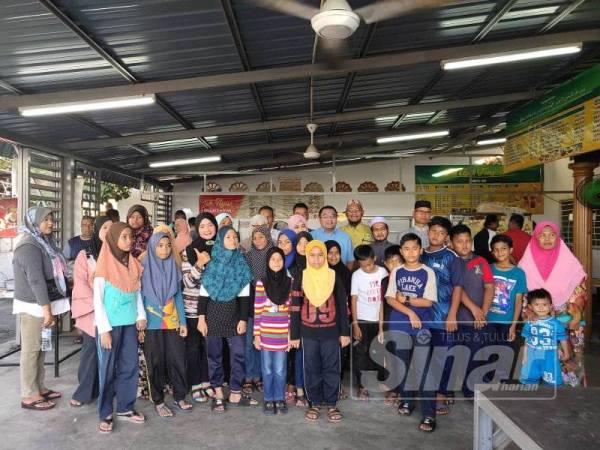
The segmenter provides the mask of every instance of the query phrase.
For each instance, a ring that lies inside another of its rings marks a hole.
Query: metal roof
[[[164,175],[170,169],[150,170],[145,163],[150,158],[170,158],[223,152],[223,164],[177,168],[177,172],[257,167],[300,162],[309,138],[305,125],[310,119],[309,92],[313,70],[314,118],[320,125],[315,137],[318,148],[377,153],[407,148],[407,144],[382,148],[374,145],[376,134],[443,126],[451,127],[451,138],[428,147],[431,153],[476,131],[489,132],[511,109],[527,100],[529,93],[545,90],[600,62],[600,14],[599,0],[532,0],[464,1],[370,25],[362,24],[348,41],[346,65],[332,69],[321,65],[310,68],[316,38],[309,22],[254,6],[250,0],[1,0],[0,9],[0,137],[60,150],[145,176]],[[38,118],[20,117],[15,104],[32,100],[32,94],[50,94],[52,98],[74,98],[94,88],[129,89],[150,86],[155,82],[167,82],[157,91],[158,103],[140,108]],[[449,57],[480,48],[512,49],[519,45],[514,39],[525,38],[527,43],[547,39],[571,44],[577,35],[558,34],[579,31],[589,38],[580,54],[483,68],[443,72],[438,54]],[[369,4],[376,0],[350,0],[352,8]],[[323,61],[323,51],[317,50],[317,62]],[[321,0],[303,0],[316,7]]]

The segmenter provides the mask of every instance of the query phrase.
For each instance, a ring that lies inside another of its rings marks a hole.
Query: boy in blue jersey
[[[430,342],[429,326],[432,320],[431,305],[437,301],[436,277],[432,269],[423,264],[419,260],[422,250],[420,237],[413,233],[407,233],[401,238],[400,251],[405,262],[391,273],[386,298],[387,302],[391,306],[389,331],[395,335],[397,363],[404,364],[396,370],[395,375],[406,374],[400,384],[401,403],[398,408],[398,414],[407,416],[411,415],[416,398],[420,400],[422,418],[419,429],[425,432],[434,432],[436,423],[435,390],[427,391],[428,384],[424,383],[426,368],[429,364]]]
[[[512,344],[516,336],[516,328],[522,308],[523,294],[527,293],[526,277],[525,272],[511,263],[511,257],[513,249],[513,240],[507,235],[497,235],[492,238],[490,246],[496,262],[491,266],[495,287],[495,292],[492,304],[486,316],[490,339],[489,344],[494,346],[505,347],[507,352],[512,352]],[[495,375],[496,381],[506,381],[510,376],[510,367],[498,367]],[[499,348],[494,351],[501,351]]]
[[[561,386],[563,382],[560,362],[570,358],[567,332],[563,324],[556,318],[551,315],[552,309],[552,301],[550,293],[544,289],[534,289],[527,294],[527,299],[534,316],[532,320],[527,322],[523,328],[522,335],[525,340],[525,345],[523,351],[523,363],[520,378],[521,384],[537,384],[542,380],[546,385]],[[560,350],[558,345],[560,341]]]
[[[453,288],[450,270],[450,266],[457,255],[445,245],[452,225],[446,217],[434,216],[428,224],[429,247],[425,248],[421,258],[421,262],[432,269],[436,274],[437,302],[432,304],[432,322],[430,323],[431,343],[433,349],[431,365],[430,367],[435,376],[434,380],[440,380],[437,396],[436,415],[445,415],[449,413],[448,394],[447,386],[450,373],[450,364],[446,362],[445,353],[451,343],[451,334],[445,330],[445,323],[451,303]]]

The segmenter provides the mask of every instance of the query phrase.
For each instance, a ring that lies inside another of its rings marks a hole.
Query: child
[[[299,280],[294,278],[294,289],[292,301],[291,332],[291,347],[298,348],[301,337],[304,360],[304,375],[306,394],[311,407],[305,412],[305,419],[314,423],[319,419],[321,404],[326,403],[328,422],[337,423],[341,422],[343,417],[336,405],[340,389],[340,347],[346,347],[350,341],[349,336],[346,293],[334,270],[327,266],[327,251],[324,243],[314,239],[306,247],[307,265]]]
[[[492,338],[491,344],[506,347],[512,350],[511,342],[515,341],[517,323],[522,309],[523,295],[527,292],[526,277],[525,272],[511,263],[511,257],[513,249],[513,241],[508,235],[497,235],[492,238],[491,245],[492,254],[497,262],[491,265],[495,286],[495,294],[487,318],[489,331]],[[496,380],[505,382],[510,376],[510,367],[505,369],[499,367],[496,372]]]
[[[218,230],[210,261],[203,275],[198,304],[198,329],[202,335],[206,337],[210,383],[216,392],[210,409],[216,413],[224,413],[226,409],[223,390],[224,378],[223,355],[223,337],[226,341],[229,349],[231,367],[229,405],[241,407],[258,405],[257,401],[242,393],[242,383],[244,379],[244,366],[245,338],[249,307],[250,285],[252,281],[252,272],[239,248],[238,234],[231,226],[225,226]]]
[[[473,398],[472,382],[467,383],[470,373],[485,362],[474,360],[478,351],[483,348],[487,339],[486,314],[491,306],[494,295],[494,282],[491,269],[487,261],[483,257],[475,255],[472,251],[472,243],[471,230],[465,224],[458,224],[451,228],[450,233],[453,249],[459,257],[452,262],[450,269],[452,280],[453,290],[451,304],[446,321],[446,330],[450,332],[458,331],[453,338],[454,344],[467,346],[470,351],[470,355],[462,388],[463,393],[468,399]]]
[[[370,350],[372,342],[376,339],[383,345],[383,325],[384,313],[382,303],[381,281],[387,276],[387,270],[375,264],[375,253],[369,245],[360,245],[354,249],[354,256],[360,268],[352,274],[351,287],[352,335],[356,342],[353,348],[353,370],[358,389],[357,396],[363,400],[368,400],[369,392],[361,382],[362,373],[377,368],[379,381],[383,379],[382,369],[376,366],[370,357]]]
[[[254,308],[255,312],[254,323],[254,344],[257,350],[260,349],[264,391],[264,414],[287,413],[287,406],[285,402],[285,386],[286,382],[289,323],[291,280],[285,269],[285,254],[280,248],[270,248],[267,254],[267,268],[265,276],[256,281]]]
[[[186,380],[185,341],[187,330],[181,287],[181,272],[173,252],[173,238],[164,232],[154,232],[149,241],[146,255],[142,262],[143,270],[141,288],[148,323],[144,341],[144,352],[147,364],[150,400],[154,403],[155,409],[160,417],[173,417],[173,413],[164,403],[164,388],[167,372],[173,391],[174,400],[173,405],[183,412],[190,412],[193,406],[185,401],[188,388]]]
[[[424,251],[421,257],[421,262],[432,269],[436,274],[437,302],[432,305],[433,320],[430,326],[432,348],[437,351],[432,351],[432,371],[435,375],[435,381],[439,380],[439,386],[436,405],[436,415],[445,415],[450,413],[447,386],[450,373],[450,365],[445,363],[447,358],[443,357],[451,343],[451,334],[444,329],[451,302],[453,289],[450,270],[452,263],[457,257],[456,253],[446,247],[446,243],[452,224],[446,217],[435,216],[429,223],[428,228],[429,245]]]
[[[391,274],[386,298],[391,307],[389,330],[396,335],[396,355],[404,364],[404,371],[399,366],[394,375],[405,373],[404,380],[400,380],[400,388],[401,402],[398,408],[398,414],[409,416],[414,408],[414,400],[420,398],[422,417],[419,429],[424,432],[433,432],[436,426],[435,391],[429,392],[424,389],[425,368],[429,363],[430,340],[428,331],[432,316],[432,304],[437,301],[436,279],[434,271],[419,261],[422,251],[420,237],[413,233],[408,233],[402,236],[400,247],[404,263]]]
[[[107,244],[102,246],[96,267],[94,283],[94,305],[97,336],[99,375],[99,392],[98,405],[100,420],[99,430],[104,433],[113,432],[113,395],[116,391],[117,403],[116,418],[136,423],[144,423],[146,418],[143,414],[135,411],[134,406],[137,394],[138,372],[138,337],[137,332],[146,329],[146,316],[140,290],[140,282],[142,270],[140,263],[131,253],[133,242],[133,232],[127,224],[118,221],[110,227],[105,238]]]
[[[525,345],[523,349],[523,363],[520,378],[521,384],[538,384],[541,379],[544,383],[555,386],[561,386],[563,382],[560,362],[569,360],[570,355],[567,332],[563,324],[556,318],[552,316],[552,299],[550,293],[544,289],[534,289],[527,294],[527,299],[534,316],[532,321],[527,322],[523,329],[522,335],[525,340]],[[560,351],[558,347],[557,342],[560,342]]]

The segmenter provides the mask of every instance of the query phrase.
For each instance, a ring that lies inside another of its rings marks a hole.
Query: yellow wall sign
[[[600,64],[580,75],[546,95],[511,113],[507,120],[507,140],[504,151],[504,171],[509,172],[560,159],[594,151],[600,149]]]

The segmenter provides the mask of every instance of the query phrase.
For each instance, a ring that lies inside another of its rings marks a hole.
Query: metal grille
[[[170,222],[172,203],[172,195],[161,195],[161,193],[165,191],[162,189],[157,189],[157,193],[155,195],[154,205],[155,215],[155,223],[158,224],[162,223],[169,224]]]
[[[561,220],[561,233],[566,244],[572,249],[573,243],[573,200],[560,200]],[[600,209],[592,209],[592,246],[596,248],[600,248]]]
[[[31,151],[29,158],[29,177],[28,190],[29,206],[45,206],[51,208],[54,214],[54,231],[57,241],[61,243],[62,229],[62,184],[61,180],[62,166],[62,158],[47,154]]]
[[[101,175],[100,171],[85,165],[78,162],[76,166],[76,177],[82,177],[84,181],[81,203],[81,207],[84,215],[88,215],[93,217],[97,216],[100,210],[101,200]]]

